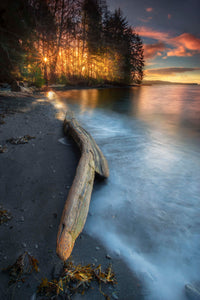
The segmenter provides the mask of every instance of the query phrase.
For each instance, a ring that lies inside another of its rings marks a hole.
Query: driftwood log
[[[72,137],[79,147],[81,152],[81,157],[77,168],[75,177],[67,198],[63,211],[57,237],[57,247],[56,251],[58,255],[62,260],[66,260],[71,254],[76,239],[82,231],[87,218],[93,185],[96,172],[101,178],[107,178],[109,175],[109,170],[107,162],[101,151],[92,137],[85,129],[81,127],[71,112],[67,112],[64,122],[64,132],[72,136]]]

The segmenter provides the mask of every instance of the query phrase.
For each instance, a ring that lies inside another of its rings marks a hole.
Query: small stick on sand
[[[109,170],[107,162],[103,154],[90,134],[83,128],[79,124],[71,112],[67,112],[64,122],[64,131],[66,134],[70,134],[79,147],[81,152],[81,157],[77,168],[75,177],[65,204],[60,223],[57,238],[57,247],[56,252],[61,259],[65,261],[71,254],[76,239],[82,231],[86,221],[89,209],[90,201],[94,182],[95,174],[96,173],[102,178],[107,178],[109,175]]]

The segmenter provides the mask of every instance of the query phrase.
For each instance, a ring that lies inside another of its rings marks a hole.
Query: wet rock
[[[30,300],[36,300],[36,293],[35,293],[31,296]]]
[[[100,247],[97,246],[96,249],[97,251],[100,250]]]
[[[38,249],[38,244],[35,244],[35,248]]]
[[[22,243],[22,247],[26,248],[27,244],[26,246],[26,243]]]
[[[24,82],[20,81],[19,82],[19,86],[24,87],[25,87]]]
[[[11,91],[18,92],[22,91],[21,90],[21,86],[20,86],[18,81],[13,81],[11,85]]]
[[[187,296],[188,299],[193,300],[200,300],[200,282],[192,284],[186,284],[185,287],[185,292]]]
[[[108,253],[106,256],[107,259],[111,259],[111,257]]]

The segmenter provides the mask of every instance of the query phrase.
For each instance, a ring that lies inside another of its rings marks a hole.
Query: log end
[[[61,260],[66,261],[70,256],[74,246],[74,241],[71,234],[64,228],[61,234],[58,232],[57,242],[57,246],[56,251],[57,254]]]

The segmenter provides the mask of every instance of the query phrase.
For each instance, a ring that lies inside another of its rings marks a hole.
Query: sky
[[[200,84],[200,0],[115,0],[109,0],[107,1],[110,11],[120,7],[127,18],[130,25],[134,27],[136,32],[139,33],[142,38],[144,44],[145,66],[145,80],[162,80],[187,83],[191,82]]]

